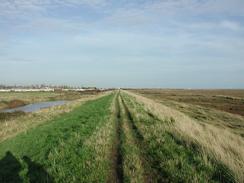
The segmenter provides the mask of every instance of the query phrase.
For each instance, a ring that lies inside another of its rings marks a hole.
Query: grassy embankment
[[[146,149],[153,149],[150,157],[155,157],[156,163],[161,173],[164,172],[164,176],[168,175],[169,181],[175,181],[179,180],[190,181],[204,181],[204,180],[225,182],[232,181],[243,182],[243,171],[244,159],[243,154],[244,147],[243,142],[240,136],[234,134],[227,130],[221,129],[209,124],[202,124],[197,122],[176,110],[170,108],[146,98],[130,93],[129,97],[128,92],[125,98],[130,110],[137,128],[144,139],[149,141]]]
[[[114,120],[111,118],[113,111],[111,107],[114,95],[109,95],[92,101],[89,101],[83,105],[68,113],[62,115],[44,124],[29,130],[5,141],[0,144],[0,174],[1,182],[8,181],[17,182],[22,180],[34,182],[39,181],[74,182],[105,182],[105,181],[110,170],[110,156],[108,152],[110,151],[112,145]]]
[[[219,128],[225,129],[243,137],[244,137],[244,117],[242,116],[233,114],[219,110],[214,109],[201,106],[197,105],[189,104],[167,100],[161,100],[160,102],[164,105],[169,106],[167,107],[173,108],[185,114],[196,121],[205,124],[207,123],[215,126]]]
[[[233,132],[238,135],[244,136],[244,99],[244,90],[173,90],[154,89],[150,90],[133,90],[133,92],[137,93],[169,107],[177,110],[183,113],[192,118],[196,121],[210,124]]]
[[[207,153],[203,153],[201,148],[197,143],[188,141],[175,132],[172,127],[175,122],[174,118],[167,118],[159,119],[150,112],[147,109],[145,105],[141,105],[139,101],[126,94],[122,94],[122,97],[118,98],[117,110],[118,122],[117,133],[118,137],[117,150],[117,163],[115,167],[117,171],[118,182],[207,182],[235,182],[233,173],[227,167]]]
[[[201,106],[207,109],[216,109],[222,111],[228,112],[234,114],[238,114],[244,116],[244,90],[239,89],[217,89],[219,90],[211,89],[206,90],[202,89],[200,90],[188,89],[140,89],[136,90],[131,91],[136,92],[150,98],[155,99],[159,101],[164,101],[166,100],[178,102],[186,104],[190,104],[194,105]]]
[[[71,101],[79,99],[82,99],[90,95],[85,95],[78,92],[1,92],[0,95],[0,110],[5,109],[9,109],[18,107],[26,105],[32,103],[47,101],[62,100],[67,100]],[[20,112],[16,112],[8,113],[0,112],[0,123],[4,121],[4,122],[9,121],[18,119],[18,117],[22,117],[26,115],[28,113]],[[25,122],[25,119],[21,120],[23,121],[24,120]]]
[[[87,101],[95,99],[105,95],[105,93],[101,93],[103,94],[93,95],[95,96],[91,95],[80,96],[80,99],[71,101],[67,103],[64,105],[51,107],[49,108],[43,109],[39,111],[31,113],[18,112],[10,113],[0,113],[0,142],[14,136],[19,133],[35,127],[43,123],[48,122],[52,119],[61,114],[70,112],[71,111],[75,108]],[[38,98],[39,95],[35,94]],[[28,98],[32,98],[27,96],[26,96]]]
[[[71,182],[190,182],[242,182],[243,155],[242,157],[243,144],[237,136],[228,131],[224,131],[208,124],[204,125],[193,120],[180,112],[162,105],[151,100],[131,93],[122,92],[110,95],[88,102],[72,111],[18,135],[5,141],[0,144],[0,178],[15,181],[34,181],[38,179],[42,181]],[[223,143],[223,139],[227,141]]]

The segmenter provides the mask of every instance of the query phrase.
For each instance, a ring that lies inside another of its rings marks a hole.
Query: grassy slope
[[[154,173],[154,179],[152,182],[156,181],[165,182],[230,182],[234,181],[231,174],[229,174],[229,170],[226,170],[224,166],[221,165],[217,162],[204,154],[201,153],[196,144],[192,144],[190,145],[184,141],[178,136],[174,134],[170,131],[170,125],[174,122],[173,118],[162,121],[158,119],[150,113],[144,109],[144,106],[140,105],[134,101],[131,97],[124,95],[125,102],[128,107],[130,112],[133,119],[134,129],[134,133],[139,134],[141,143],[143,148],[145,149],[141,149],[149,162]]]
[[[161,99],[179,102],[190,104],[197,105],[208,108],[216,109],[234,114],[238,114],[244,116],[244,90],[200,90],[168,89],[146,89],[144,90],[132,90],[134,91],[148,97],[161,100]]]
[[[239,115],[228,113],[232,111],[225,112],[224,107],[214,107],[216,104],[220,105],[227,106],[231,108],[232,102],[237,101],[230,99],[222,99],[219,101],[215,100],[217,94],[227,94],[231,95],[233,92],[233,95],[242,96],[244,92],[244,90],[201,90],[197,91],[187,90],[135,90],[134,92],[142,95],[155,101],[174,109],[178,110],[187,115],[195,120],[206,123],[213,124],[219,127],[226,128],[243,137],[244,137],[244,117]],[[236,104],[235,108],[242,112],[241,108],[244,106],[244,99],[239,98],[238,100],[238,105]],[[205,100],[205,103],[201,104],[201,100]]]
[[[175,122],[173,118],[166,118],[160,119],[152,113],[143,105],[127,94],[122,93],[122,95],[109,95],[93,101],[88,102],[72,111],[44,124],[12,138],[0,143],[0,182],[8,181],[13,182],[29,181],[32,182],[54,182],[153,182],[234,182],[233,177],[228,169],[210,156],[201,152],[201,148],[196,143],[188,142],[178,134],[172,131],[171,127]]]
[[[168,100],[161,100],[160,102],[164,105],[171,107],[178,110],[192,118],[198,121],[205,123],[212,124],[219,127],[228,129],[229,130],[234,132],[234,133],[244,137],[244,117],[242,116],[236,115],[222,111],[217,110],[200,106],[196,105],[180,103],[181,102],[176,102]]]
[[[233,173],[235,178],[239,182],[243,182],[244,178],[243,168],[244,166],[244,146],[243,137],[234,133],[230,129],[217,126],[210,123],[200,123],[196,120],[185,115],[181,112],[165,105],[150,99],[135,94],[131,92],[127,93],[134,98],[138,102],[144,105],[143,107],[152,114],[162,120],[173,117],[175,122],[172,125],[170,130],[180,138],[184,140],[186,144],[196,144],[201,147],[202,153],[212,157],[214,159],[228,167]],[[227,173],[228,171],[223,170]]]
[[[113,95],[109,95],[94,101],[90,101],[71,112],[63,115],[55,119],[50,122],[21,134],[0,144],[0,179],[6,178],[7,179],[14,179],[13,181],[17,182],[22,179],[26,180],[35,181],[39,180],[44,181],[48,179],[60,182],[80,182],[84,179],[89,180],[89,173],[91,170],[87,171],[87,158],[91,155],[92,151],[91,149],[84,147],[84,143],[88,137],[92,135],[98,128],[102,126],[108,121],[111,114],[110,106],[112,101]],[[82,172],[87,172],[86,177],[82,177]],[[20,177],[17,175],[20,171]],[[100,177],[104,177],[102,174]]]
[[[89,100],[93,100],[95,99],[103,96],[108,94],[110,93],[102,93],[104,94],[96,95],[92,96],[92,95],[83,96],[83,97],[77,100],[71,101],[63,105],[59,106],[55,106],[48,108],[42,109],[38,111],[32,113],[28,113],[18,112],[9,114],[1,113],[0,114],[0,143],[8,138],[10,138],[14,136],[31,128],[35,128],[37,126],[46,122],[50,122],[53,119],[61,114],[70,112],[71,111],[82,104]]]

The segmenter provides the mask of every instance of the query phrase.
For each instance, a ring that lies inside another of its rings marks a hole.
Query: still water
[[[0,112],[14,112],[18,111],[29,112],[34,112],[40,110],[44,108],[49,108],[49,107],[62,105],[68,102],[66,101],[50,101],[48,102],[41,102],[30,104],[24,106],[8,109],[0,110]]]

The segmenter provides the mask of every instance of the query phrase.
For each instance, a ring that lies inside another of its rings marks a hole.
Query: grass
[[[4,108],[8,108],[11,103],[11,101],[19,100],[26,104],[31,103],[43,101],[47,101],[55,97],[61,96],[59,95],[61,94],[54,92],[1,92],[0,95],[0,109]]]
[[[10,113],[0,112],[0,123],[8,120],[15,119],[20,116],[26,115],[24,114],[26,113],[19,111],[14,112]]]
[[[244,116],[244,90],[238,89],[240,90],[223,90],[225,89],[219,90],[195,90],[173,89],[145,89],[143,90],[133,90],[133,91],[156,100],[163,101],[167,100],[179,102],[181,103],[197,105],[202,107],[216,109],[222,111],[228,112],[232,114],[238,114],[242,116]]]
[[[180,139],[183,143],[190,147],[194,144],[194,146],[197,146],[202,155],[204,161],[205,157],[207,157],[212,161],[216,160],[217,163],[213,163],[212,167],[216,166],[216,164],[220,164],[216,169],[217,172],[223,169],[229,171],[224,171],[227,173],[222,173],[222,176],[227,175],[231,178],[232,173],[235,180],[243,183],[244,151],[244,146],[243,141],[241,137],[232,133],[231,131],[213,126],[214,125],[199,123],[180,112],[149,99],[132,93],[126,93],[133,96],[134,100],[141,104],[145,110],[149,112],[155,116],[161,121],[166,121],[171,118],[174,119],[172,124],[168,130],[173,137],[178,137],[175,139]],[[162,128],[158,127],[154,130],[160,129],[159,134],[166,126],[161,124]],[[162,137],[159,137],[158,140],[163,139]],[[218,168],[219,167],[226,167],[224,168]]]
[[[111,176],[112,172],[111,172],[113,165],[113,158],[111,152],[114,147],[113,143],[116,135],[116,125],[115,121],[116,115],[116,108],[115,103],[116,97],[113,97],[113,99],[112,103],[110,107],[110,114],[107,120],[105,120],[104,124],[101,125],[96,127],[96,129],[91,136],[84,141],[82,154],[84,154],[85,158],[84,162],[86,166],[84,167],[82,172],[80,173],[82,177],[82,182],[108,182],[111,180]]]
[[[137,131],[141,134],[143,141],[144,146],[146,150],[145,152],[157,176],[157,180],[161,182],[206,182],[234,182],[232,175],[229,170],[227,172],[223,172],[221,166],[217,166],[215,160],[205,154],[201,153],[201,150],[196,143],[189,143],[185,141],[176,134],[171,130],[171,126],[174,122],[173,118],[163,119],[165,120],[160,120],[152,116],[151,114],[144,110],[144,107],[133,101],[128,97],[124,97],[132,113],[133,118]]]
[[[105,176],[103,172],[97,171],[102,169],[101,167],[97,169],[97,166],[91,165],[97,161],[92,161],[94,145],[89,145],[89,138],[94,139],[93,135],[98,129],[101,130],[104,125],[108,122],[111,115],[110,105],[111,106],[113,95],[109,95],[93,101],[88,101],[86,104],[79,107],[74,110],[36,128],[29,130],[3,142],[0,145],[0,156],[2,160],[0,160],[1,165],[0,167],[1,183],[6,180],[11,181],[12,178],[18,180],[30,181],[31,180],[44,182],[48,180],[53,180],[56,182],[82,182],[90,180],[104,180]],[[101,137],[104,135],[97,135]]]
[[[197,119],[175,107],[158,102],[127,91],[119,91],[106,94],[98,95],[77,100],[63,106],[57,106],[34,113],[21,115],[5,116],[0,123],[0,182],[116,182],[120,183],[125,182],[141,183],[145,182],[243,182],[244,149],[242,137],[234,131],[224,127],[225,123],[218,122],[220,114],[214,116],[213,123],[207,120]],[[210,112],[204,110],[201,116],[213,116],[211,108]],[[194,110],[188,107],[187,111]]]
[[[111,177],[109,181],[110,182],[115,182],[119,183],[123,182],[124,178],[124,173],[122,165],[123,161],[122,148],[122,130],[121,125],[122,127],[121,114],[121,110],[118,98],[119,98],[119,93],[117,93],[115,100],[115,105],[114,112],[115,116],[114,120],[115,124],[115,135],[113,143],[113,147],[111,153],[111,157],[113,161],[111,168]]]
[[[101,94],[93,96],[88,95],[83,97],[80,99],[72,101],[69,102],[64,105],[51,107],[32,113],[25,113],[21,112],[11,113],[0,113],[0,142],[1,142],[16,135],[21,132],[23,132],[31,128],[37,127],[39,125],[47,122],[61,114],[70,112],[71,111],[75,108],[82,104],[86,101],[95,99],[100,97],[106,95],[106,92],[105,94]]]
[[[97,95],[97,94],[90,92],[83,93],[77,92],[68,91],[66,92],[1,92],[0,95],[0,109],[9,108],[11,108],[27,104],[45,101],[65,100],[75,100],[89,96],[93,95]]]
[[[233,132],[234,133],[243,137],[244,137],[244,117],[237,115],[233,115],[233,114],[218,110],[201,106],[198,105],[188,104],[177,102],[170,100],[160,100],[159,102],[169,107],[177,110],[183,113],[197,121],[204,123],[207,123],[216,126],[220,128],[226,129]]]
[[[122,167],[123,167],[124,178],[124,182],[144,182],[146,179],[145,171],[143,167],[145,167],[142,165],[146,162],[143,162],[141,155],[141,150],[136,139],[131,126],[130,123],[130,119],[127,112],[124,104],[122,101],[121,96],[119,99],[119,103],[121,111],[121,125],[122,131],[121,140],[122,138],[121,148],[123,159]]]

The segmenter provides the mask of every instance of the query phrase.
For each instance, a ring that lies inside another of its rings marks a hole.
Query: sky
[[[244,88],[244,0],[0,0],[0,84],[16,85],[43,84],[48,84],[82,86],[113,87],[174,88]]]

